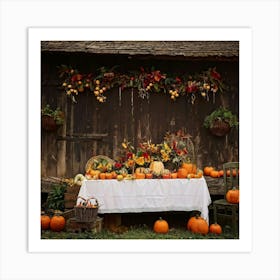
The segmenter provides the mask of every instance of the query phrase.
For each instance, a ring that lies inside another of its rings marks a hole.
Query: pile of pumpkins
[[[64,217],[58,213],[56,213],[51,217],[43,212],[41,214],[41,230],[50,230],[55,232],[59,232],[65,229],[66,221]]]
[[[203,171],[197,168],[195,164],[191,163],[183,163],[177,171],[171,171],[165,168],[163,162],[159,161],[154,161],[150,164],[149,168],[141,167],[136,168],[134,174],[128,174],[124,172],[118,172],[114,171],[110,172],[102,172],[98,170],[89,169],[86,171],[85,178],[89,180],[96,179],[116,179],[120,181],[123,179],[150,179],[155,178],[170,179],[174,179],[178,178],[182,179],[189,178],[187,179],[196,178],[201,178],[203,175]]]
[[[218,170],[215,168],[211,166],[206,166],[205,168],[204,166],[203,172],[204,176],[209,176],[213,178],[217,178],[225,176],[224,175],[224,171],[222,170]],[[235,170],[235,168],[232,173],[233,177],[236,177],[237,174],[239,174],[239,170]],[[230,176],[230,172],[228,169],[226,175],[229,176]]]
[[[214,223],[209,226],[205,219],[198,215],[191,217],[188,221],[186,227],[187,230],[193,232],[191,233],[195,233],[205,235],[209,233],[220,234],[222,233],[222,228],[218,223]],[[156,233],[165,234],[169,232],[169,226],[168,222],[160,217],[158,220],[156,220],[153,226],[153,231]]]

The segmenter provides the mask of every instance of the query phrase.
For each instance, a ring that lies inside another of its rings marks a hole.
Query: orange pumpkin
[[[164,179],[171,179],[171,174],[163,174],[162,177]]]
[[[188,221],[187,226],[187,230],[189,230],[190,232],[192,224],[196,218],[194,215],[193,217],[191,217]]]
[[[227,191],[226,195],[226,199],[229,203],[233,203],[235,204],[239,203],[239,189],[234,188],[232,189]]]
[[[160,217],[157,221],[155,221],[153,228],[154,232],[159,233],[167,233],[169,231],[169,227],[168,222]]]
[[[103,173],[103,172],[99,174],[99,179],[103,179],[102,180],[106,179],[106,173]]]
[[[41,214],[41,229],[44,230],[45,230],[49,229],[50,225],[50,221],[51,221],[50,217],[47,215],[43,214],[42,216]]]
[[[213,170],[210,172],[210,176],[214,178],[218,178],[219,176],[219,171]]]
[[[134,174],[136,179],[145,179],[145,174],[143,173],[136,173]]]
[[[237,172],[234,168],[232,171],[232,176],[235,177],[237,176]],[[227,170],[226,173],[226,174],[229,178],[230,174],[230,170]]]
[[[219,172],[219,177],[222,177],[224,175],[224,171],[222,170],[217,171]]]
[[[112,173],[112,179],[116,179],[118,174],[114,171],[110,172]]]
[[[194,175],[197,171],[197,169],[195,164],[191,163],[183,163],[181,167],[182,168],[186,169],[188,173],[189,174],[193,173]]]
[[[209,231],[209,227],[205,219],[199,216],[195,216],[194,219],[193,218],[190,224],[189,223],[189,228],[191,232],[195,233],[204,234],[204,235],[208,233]]]
[[[180,178],[187,178],[188,172],[185,168],[179,168],[177,173],[177,177]]]
[[[173,172],[172,174],[171,172],[171,177],[172,179],[176,179],[178,175],[177,172]]]
[[[222,232],[222,228],[219,224],[215,223],[213,224],[211,224],[209,228],[209,232],[217,234],[221,234]]]
[[[208,166],[204,167],[204,168],[203,172],[204,170],[204,175],[209,176],[210,176],[210,172],[213,170],[214,170],[214,168],[210,166]]]
[[[113,174],[109,172],[108,172],[106,173],[105,174],[105,178],[108,179],[113,179]]]
[[[50,229],[53,231],[58,232],[63,230],[65,226],[65,224],[66,222],[64,217],[59,215],[55,215],[51,218],[50,223]]]
[[[148,173],[146,174],[145,175],[146,179],[152,179],[153,178],[153,174],[152,173]]]

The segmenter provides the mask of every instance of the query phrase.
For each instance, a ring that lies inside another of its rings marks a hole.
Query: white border
[[[117,27],[113,28],[29,28],[28,33],[28,134],[28,179],[29,193],[28,226],[28,252],[162,252],[251,252],[252,246],[252,147],[252,132],[252,32],[250,28],[190,28],[178,27],[140,28]],[[40,79],[40,42],[53,40],[161,40],[181,40],[185,41],[192,40],[220,40],[229,41],[236,40],[240,42],[240,89],[239,93],[240,101],[240,151],[241,175],[246,168],[246,176],[241,176],[240,231],[240,238],[236,240],[111,240],[41,240],[39,223],[40,213],[40,108],[40,95],[38,94],[41,90]]]

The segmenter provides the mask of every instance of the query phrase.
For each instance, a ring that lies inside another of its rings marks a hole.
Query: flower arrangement
[[[162,161],[166,169],[168,169],[171,171],[176,171],[184,162],[193,161],[194,159],[194,150],[190,135],[185,133],[180,129],[177,133],[166,133],[163,142],[156,144],[150,141],[146,141],[140,142],[136,150],[125,138],[122,144],[120,152],[120,156],[116,162],[114,170],[118,172],[125,172],[129,174],[133,174],[137,167],[143,167],[148,170],[150,164],[154,161]]]
[[[126,88],[136,88],[141,98],[148,98],[150,94],[159,93],[164,93],[169,95],[170,99],[174,101],[181,96],[185,96],[193,105],[197,97],[201,96],[208,101],[211,94],[214,101],[216,92],[222,92],[225,87],[222,81],[221,75],[216,70],[216,68],[210,68],[207,70],[197,74],[192,75],[184,74],[180,76],[175,76],[171,74],[163,73],[159,70],[139,68],[141,70],[122,73],[115,71],[116,67],[114,67],[108,70],[103,67],[97,70],[97,73],[81,74],[78,70],[73,68],[70,66],[62,65],[59,69],[59,75],[62,80],[62,86],[67,96],[71,97],[74,103],[76,100],[76,96],[83,92],[87,91],[94,95],[99,103],[103,103],[106,101],[109,90],[115,87],[118,87],[122,90]]]

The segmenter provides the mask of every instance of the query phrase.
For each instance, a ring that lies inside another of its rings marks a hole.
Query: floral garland
[[[142,67],[141,66],[139,71],[135,71],[126,73],[120,73],[113,70],[117,67],[107,70],[103,67],[99,69],[96,75],[92,73],[86,74],[82,74],[76,69],[74,69],[70,66],[62,65],[59,70],[59,75],[62,80],[62,86],[67,96],[71,97],[74,103],[76,100],[76,96],[86,91],[86,90],[93,94],[100,103],[104,103],[106,101],[109,90],[118,86],[122,91],[126,88],[137,88],[140,98],[149,98],[150,94],[162,92],[169,95],[170,99],[174,101],[181,96],[189,97],[192,104],[194,104],[197,97],[201,96],[209,102],[209,95],[213,95],[213,101],[215,101],[215,93],[223,91],[225,87],[222,81],[221,75],[216,70],[216,68],[211,68],[199,74],[190,75],[174,76],[170,74],[163,73],[159,70],[147,70]]]

